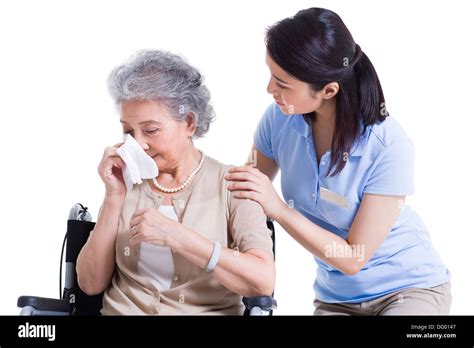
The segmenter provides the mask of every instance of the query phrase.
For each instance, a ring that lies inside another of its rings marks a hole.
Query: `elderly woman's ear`
[[[197,125],[196,127],[197,120],[195,114],[191,112],[189,112],[186,117],[184,121],[185,121],[187,125],[188,137],[191,138],[193,137],[196,131]]]

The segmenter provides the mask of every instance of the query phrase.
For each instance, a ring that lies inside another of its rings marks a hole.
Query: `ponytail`
[[[388,114],[385,109],[385,101],[383,91],[377,74],[370,60],[365,53],[361,50],[360,46],[356,44],[355,55],[347,69],[346,74],[339,82],[340,87],[336,99],[336,122],[331,149],[331,162],[327,171],[327,175],[335,176],[341,172],[344,167],[350,153],[350,148],[366,130],[367,126],[384,121]]]

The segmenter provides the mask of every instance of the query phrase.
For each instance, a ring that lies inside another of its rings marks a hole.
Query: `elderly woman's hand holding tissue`
[[[180,57],[167,52],[150,50],[140,52],[128,62],[114,69],[109,78],[109,89],[117,105],[125,138],[123,142],[106,149],[99,167],[99,173],[105,184],[106,193],[96,225],[77,260],[78,282],[83,291],[89,294],[104,293],[102,314],[243,314],[242,296],[271,295],[275,280],[271,235],[266,225],[266,216],[259,204],[251,200],[234,198],[227,189],[229,184],[224,178],[230,168],[207,156],[194,146],[193,139],[204,136],[214,118],[209,92],[203,84],[200,73]]]
[[[126,188],[124,180],[122,173],[122,169],[125,164],[116,151],[123,143],[118,143],[113,146],[105,148],[103,156],[98,168],[98,172],[103,181],[105,185],[106,192],[106,196],[114,197],[118,197],[120,199],[124,199],[126,192]]]

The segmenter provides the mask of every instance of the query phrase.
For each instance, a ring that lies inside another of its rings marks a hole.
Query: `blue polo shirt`
[[[346,239],[364,193],[387,195],[409,195],[414,193],[414,146],[398,123],[391,117],[387,117],[385,121],[368,127],[358,140],[352,146],[344,168],[339,174],[333,177],[327,176],[327,172],[330,161],[330,150],[323,155],[318,166],[311,126],[303,115],[284,115],[276,104],[272,104],[265,112],[255,132],[254,142],[258,150],[267,157],[275,160],[281,170],[281,188],[284,199],[308,219],[321,227]],[[370,300],[400,289],[409,287],[424,288],[437,286],[449,281],[450,273],[432,246],[427,228],[416,212],[404,204],[399,217],[384,241],[360,272],[351,276],[346,275],[315,256],[318,267],[314,287],[316,298],[322,301],[331,303],[340,302],[357,303]]]

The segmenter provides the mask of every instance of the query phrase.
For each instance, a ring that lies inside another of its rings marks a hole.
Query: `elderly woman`
[[[129,61],[113,70],[109,78],[109,89],[119,109],[124,133],[132,136],[156,163],[160,173],[155,179],[145,181],[127,192],[121,171],[125,164],[116,152],[121,143],[105,149],[98,171],[105,185],[105,196],[95,227],[77,259],[78,284],[89,295],[98,294],[104,291],[102,314],[230,314],[239,315],[243,313],[242,296],[270,295],[274,289],[275,273],[270,233],[266,225],[266,217],[259,203],[235,198],[228,192],[225,177],[228,167],[205,155],[193,145],[193,139],[205,135],[214,116],[208,89],[203,85],[200,73],[177,55],[157,50],[148,50],[140,52]]]

